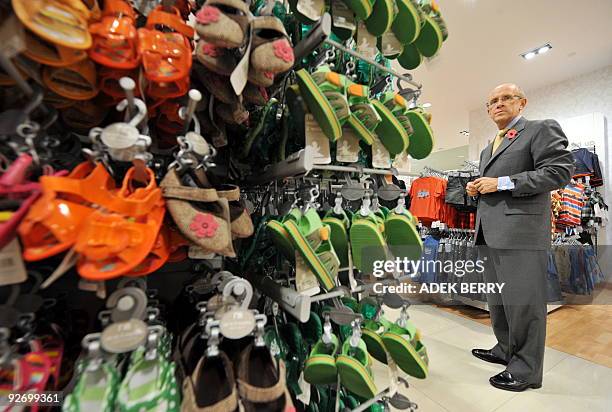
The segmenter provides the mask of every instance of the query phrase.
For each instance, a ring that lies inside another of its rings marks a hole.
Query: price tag
[[[313,155],[313,164],[331,164],[330,143],[328,138],[327,138],[312,114],[308,113],[305,116],[305,130],[306,146],[311,148]]]
[[[389,153],[380,140],[377,136],[375,136],[372,145],[372,167],[377,168],[388,169],[391,165],[391,158]]]
[[[311,296],[317,295],[320,291],[318,280],[312,272],[300,254],[296,250],[295,254],[296,266],[296,289],[298,293],[306,295]]]
[[[147,326],[142,320],[136,319],[129,319],[131,320],[111,324],[103,330],[100,340],[103,349],[110,353],[124,353],[133,351],[145,343],[148,332]]]
[[[4,248],[0,250],[0,286],[4,286],[21,283],[27,281],[27,272],[23,260],[21,252],[21,247],[16,237],[12,241],[7,244]]]
[[[396,169],[397,169],[398,173],[401,174],[408,174],[410,171],[410,161],[409,156],[407,152],[403,152],[397,155],[396,155],[394,161],[393,159],[392,167]]]
[[[325,0],[307,0],[305,1],[297,1],[297,9],[299,13],[303,15],[309,19],[314,21],[318,21],[324,13],[325,7]]]
[[[222,335],[230,339],[239,339],[247,336],[254,330],[256,323],[255,316],[251,311],[234,308],[224,313],[220,320],[219,328]]]
[[[342,135],[336,144],[336,159],[338,162],[353,163],[357,162],[359,159],[360,146],[359,145],[359,139],[352,128],[344,127]]]
[[[378,53],[376,45],[377,41],[376,37],[369,33],[363,21],[359,21],[357,29],[357,52],[369,58],[374,59]]]

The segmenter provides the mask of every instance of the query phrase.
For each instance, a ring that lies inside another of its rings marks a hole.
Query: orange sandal
[[[117,103],[126,97],[124,89],[119,85],[119,80],[124,77],[128,77],[134,79],[138,79],[138,70],[123,70],[104,67],[100,67],[98,71],[98,86],[101,91],[117,100]],[[140,90],[137,86],[134,90],[134,97],[140,97]]]
[[[26,48],[24,51],[25,56],[36,62],[49,66],[58,67],[67,66],[78,62],[87,58],[87,52],[83,50],[74,49],[54,44],[44,40],[26,29],[25,34]]]
[[[135,23],[136,16],[134,11],[130,5],[122,0],[106,0],[101,21],[90,25],[89,30],[93,38],[92,42],[92,46],[89,52],[90,58],[101,65],[118,69],[135,69],[139,64],[140,60],[137,44],[138,41]]]
[[[139,51],[142,56],[142,60],[145,76],[148,81],[146,95],[155,98],[166,98],[179,97],[187,93],[190,83],[189,75],[192,63],[192,47],[191,43],[194,33],[193,29],[184,23],[178,10],[174,8],[175,14],[167,13],[159,6],[149,14],[146,26],[138,30]],[[155,29],[159,25],[173,30],[173,32],[163,32]]]
[[[95,210],[89,204],[100,204],[98,192],[103,191],[109,192],[114,189],[114,182],[102,164],[95,165],[89,161],[79,164],[67,177],[56,177],[44,176],[40,178],[42,195],[32,206],[18,228],[18,232],[20,236],[24,247],[23,256],[26,261],[38,261],[68,250],[75,242],[84,222]]]
[[[41,38],[54,45],[79,50],[89,49],[92,43],[92,39],[87,27],[87,21],[90,16],[90,12],[80,0],[12,0],[13,10],[25,27]]]
[[[145,260],[154,247],[165,215],[165,208],[161,193],[155,181],[155,176],[152,170],[147,168],[148,183],[146,187],[134,188],[136,168],[131,168],[126,174],[121,189],[104,205],[106,209],[96,211],[90,215],[79,234],[75,244],[75,250],[80,254],[77,264],[77,270],[83,278],[94,281],[105,280],[121,276],[131,271]]]
[[[96,96],[99,90],[97,86],[96,71],[95,64],[89,60],[82,61],[66,67],[45,67],[43,71],[43,82],[50,90],[61,96],[74,100],[88,100]]]
[[[154,272],[161,268],[169,259],[171,253],[170,242],[170,229],[163,225],[159,232],[153,248],[147,257],[131,271],[125,274],[125,276],[143,276]]]

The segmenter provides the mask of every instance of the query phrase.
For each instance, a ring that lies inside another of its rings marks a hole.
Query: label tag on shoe
[[[313,164],[331,164],[330,144],[329,140],[325,135],[312,114],[308,113],[305,116],[305,145],[311,148],[313,155]]]
[[[110,353],[124,353],[133,351],[145,343],[148,333],[147,325],[142,320],[136,319],[131,319],[127,321],[114,323],[105,328],[101,335],[100,342],[103,349]]]
[[[311,387],[309,383],[305,381],[304,374],[303,370],[301,372],[298,381],[298,385],[301,391],[301,393],[295,397],[297,398],[297,399],[306,405],[310,405],[311,391]]]
[[[356,29],[355,20],[353,13],[344,2],[336,1],[332,1],[331,8],[332,8],[333,24],[334,27],[348,30],[353,31]]]
[[[399,174],[406,174],[410,172],[410,161],[408,153],[404,151],[399,154],[396,155],[393,161],[392,166],[393,168],[398,169],[397,170]]]
[[[249,65],[251,53],[251,47],[253,35],[251,25],[249,25],[249,37],[247,46],[243,56],[230,76],[230,82],[233,88],[236,95],[239,96],[241,95],[248,81]]]
[[[308,1],[297,1],[297,11],[309,19],[314,21],[318,21],[321,17],[323,13],[324,7],[324,0],[312,0]]]
[[[256,322],[255,315],[251,311],[238,308],[234,308],[223,314],[220,320],[219,328],[222,335],[230,339],[239,339],[247,336],[252,333],[255,328]]]
[[[376,45],[377,41],[376,37],[369,33],[363,21],[359,21],[357,29],[357,52],[371,59],[375,58],[378,52]]]
[[[212,259],[215,257],[215,253],[211,253],[210,251],[205,250],[199,246],[195,245],[190,245],[188,251],[188,256],[190,259],[203,260],[207,260]]]
[[[336,159],[338,162],[353,163],[357,162],[359,159],[360,146],[359,145],[359,139],[356,135],[352,128],[344,127],[342,135],[337,142],[336,151]]]
[[[20,244],[16,237],[0,250],[0,286],[6,286],[21,283],[27,280],[27,272],[23,261]]]
[[[403,52],[403,46],[397,38],[392,30],[389,30],[383,34],[381,41],[382,48],[382,52],[383,56],[387,57],[392,56],[396,56]]]
[[[389,153],[380,140],[376,135],[372,145],[372,167],[386,169],[390,168],[391,164],[391,158]]]
[[[296,268],[296,289],[298,293],[305,295],[312,296],[317,295],[320,291],[318,280],[312,272],[300,254],[296,250],[295,254]]]

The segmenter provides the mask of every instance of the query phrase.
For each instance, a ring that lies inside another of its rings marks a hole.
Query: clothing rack
[[[439,177],[445,179],[449,176],[446,172],[437,170],[432,168],[428,166],[425,166],[423,170],[421,172],[419,176],[421,177],[432,176]]]

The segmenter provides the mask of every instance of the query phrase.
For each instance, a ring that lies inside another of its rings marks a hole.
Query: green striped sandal
[[[304,379],[309,383],[317,385],[322,384],[333,384],[337,382],[337,372],[335,356],[337,355],[339,345],[338,338],[332,334],[331,337],[331,342],[327,344],[320,340],[313,346],[309,356],[306,360],[304,368]]]
[[[434,135],[427,118],[427,114],[420,107],[406,111],[406,114],[412,126],[413,132],[410,137],[410,145],[407,152],[415,159],[423,159],[430,155],[435,144]]]
[[[397,15],[392,25],[392,30],[399,41],[403,44],[409,44],[414,42],[419,36],[421,28],[421,20],[419,11],[417,6],[414,5],[411,0],[396,0],[398,11]]]
[[[331,104],[340,123],[342,125],[347,121],[350,116],[350,110],[346,93],[349,85],[349,81],[344,75],[331,71],[330,66],[321,66],[312,74],[312,78]]]
[[[348,233],[349,221],[345,214],[342,218],[337,217],[333,212],[333,210],[330,210],[322,221],[326,225],[330,227],[330,240],[337,255],[340,263],[340,267],[344,268],[348,267],[348,243],[349,245]]]
[[[330,241],[330,228],[324,225],[317,213],[315,209],[310,209],[300,218],[299,223],[289,219],[283,224],[293,242],[294,247],[304,259],[319,281],[320,285],[324,290],[328,291],[335,287],[335,282],[339,269],[340,263],[336,254]]]
[[[372,215],[365,218],[356,213],[353,218],[351,225],[350,232],[351,251],[355,267],[362,273],[368,275],[374,273],[374,262],[379,261],[385,261],[387,258],[387,246],[383,235],[384,225],[377,218]]]
[[[376,129],[376,133],[380,138],[382,143],[392,156],[396,155],[404,151],[408,148],[409,141],[408,134],[403,126],[383,103],[377,100],[372,100],[372,103],[381,118],[381,122]]]
[[[394,0],[376,0],[371,14],[365,21],[366,27],[371,34],[377,37],[381,36],[390,29],[395,18]]]
[[[417,68],[422,62],[422,56],[420,52],[414,43],[413,44],[405,45],[403,51],[397,59],[398,63],[405,69],[409,70],[413,70]]]
[[[309,110],[313,115],[326,136],[333,142],[337,140],[342,134],[342,126],[335,110],[337,108],[340,112],[344,108],[347,113],[350,114],[347,101],[345,109],[342,102],[339,98],[340,92],[333,96],[338,99],[335,103],[340,103],[340,106],[333,106],[323,92],[319,88],[316,82],[313,78],[304,68],[296,72],[297,80],[300,89],[300,93],[307,105]]]
[[[111,412],[115,412],[115,403],[120,381],[116,367],[105,363],[95,370],[88,370],[86,364],[83,364],[83,370],[80,375],[72,393],[66,396],[62,407],[62,411],[67,412],[81,412],[90,411]]]
[[[284,222],[291,220],[298,223],[302,214],[299,208],[293,208],[287,215],[283,217],[281,221],[271,219],[271,220],[266,223],[266,229],[268,234],[275,245],[287,259],[292,263],[295,259],[295,250],[290,236],[284,226]]]
[[[391,324],[381,336],[387,351],[401,370],[416,378],[425,379],[428,374],[428,358],[426,349],[420,339],[420,335],[414,326],[409,321],[405,329],[396,324]]]
[[[381,54],[387,59],[393,60],[398,58],[402,53],[404,49],[404,45],[397,37],[395,33],[391,29],[381,36],[377,38],[377,47]]]
[[[174,363],[166,361],[160,353],[155,359],[150,360],[146,359],[144,348],[140,348],[131,354],[131,364],[120,386],[117,396],[117,410],[123,412],[158,411],[179,412],[181,404],[180,393],[175,376],[175,367]]]
[[[372,14],[374,6],[376,0],[343,0],[344,3],[353,11],[355,15],[358,20],[364,20],[368,18]]]
[[[293,0],[289,0],[290,9],[293,15],[301,22],[308,25],[311,25],[317,22],[322,17],[326,10],[326,0],[311,0],[305,1]]]
[[[439,50],[441,48],[444,36],[437,21],[432,16],[426,15],[419,35],[414,43],[421,54],[426,57],[433,57]]]
[[[351,115],[347,123],[355,132],[362,141],[369,145],[373,144],[376,129],[381,120],[380,116],[371,103],[369,97],[369,87],[357,84],[350,84],[347,90],[348,99]]]
[[[364,399],[372,399],[377,393],[377,389],[371,374],[371,359],[368,353],[365,343],[360,339],[357,348],[350,347],[350,339],[347,339],[342,346],[342,353],[336,358],[336,365],[341,383],[348,391]]]

